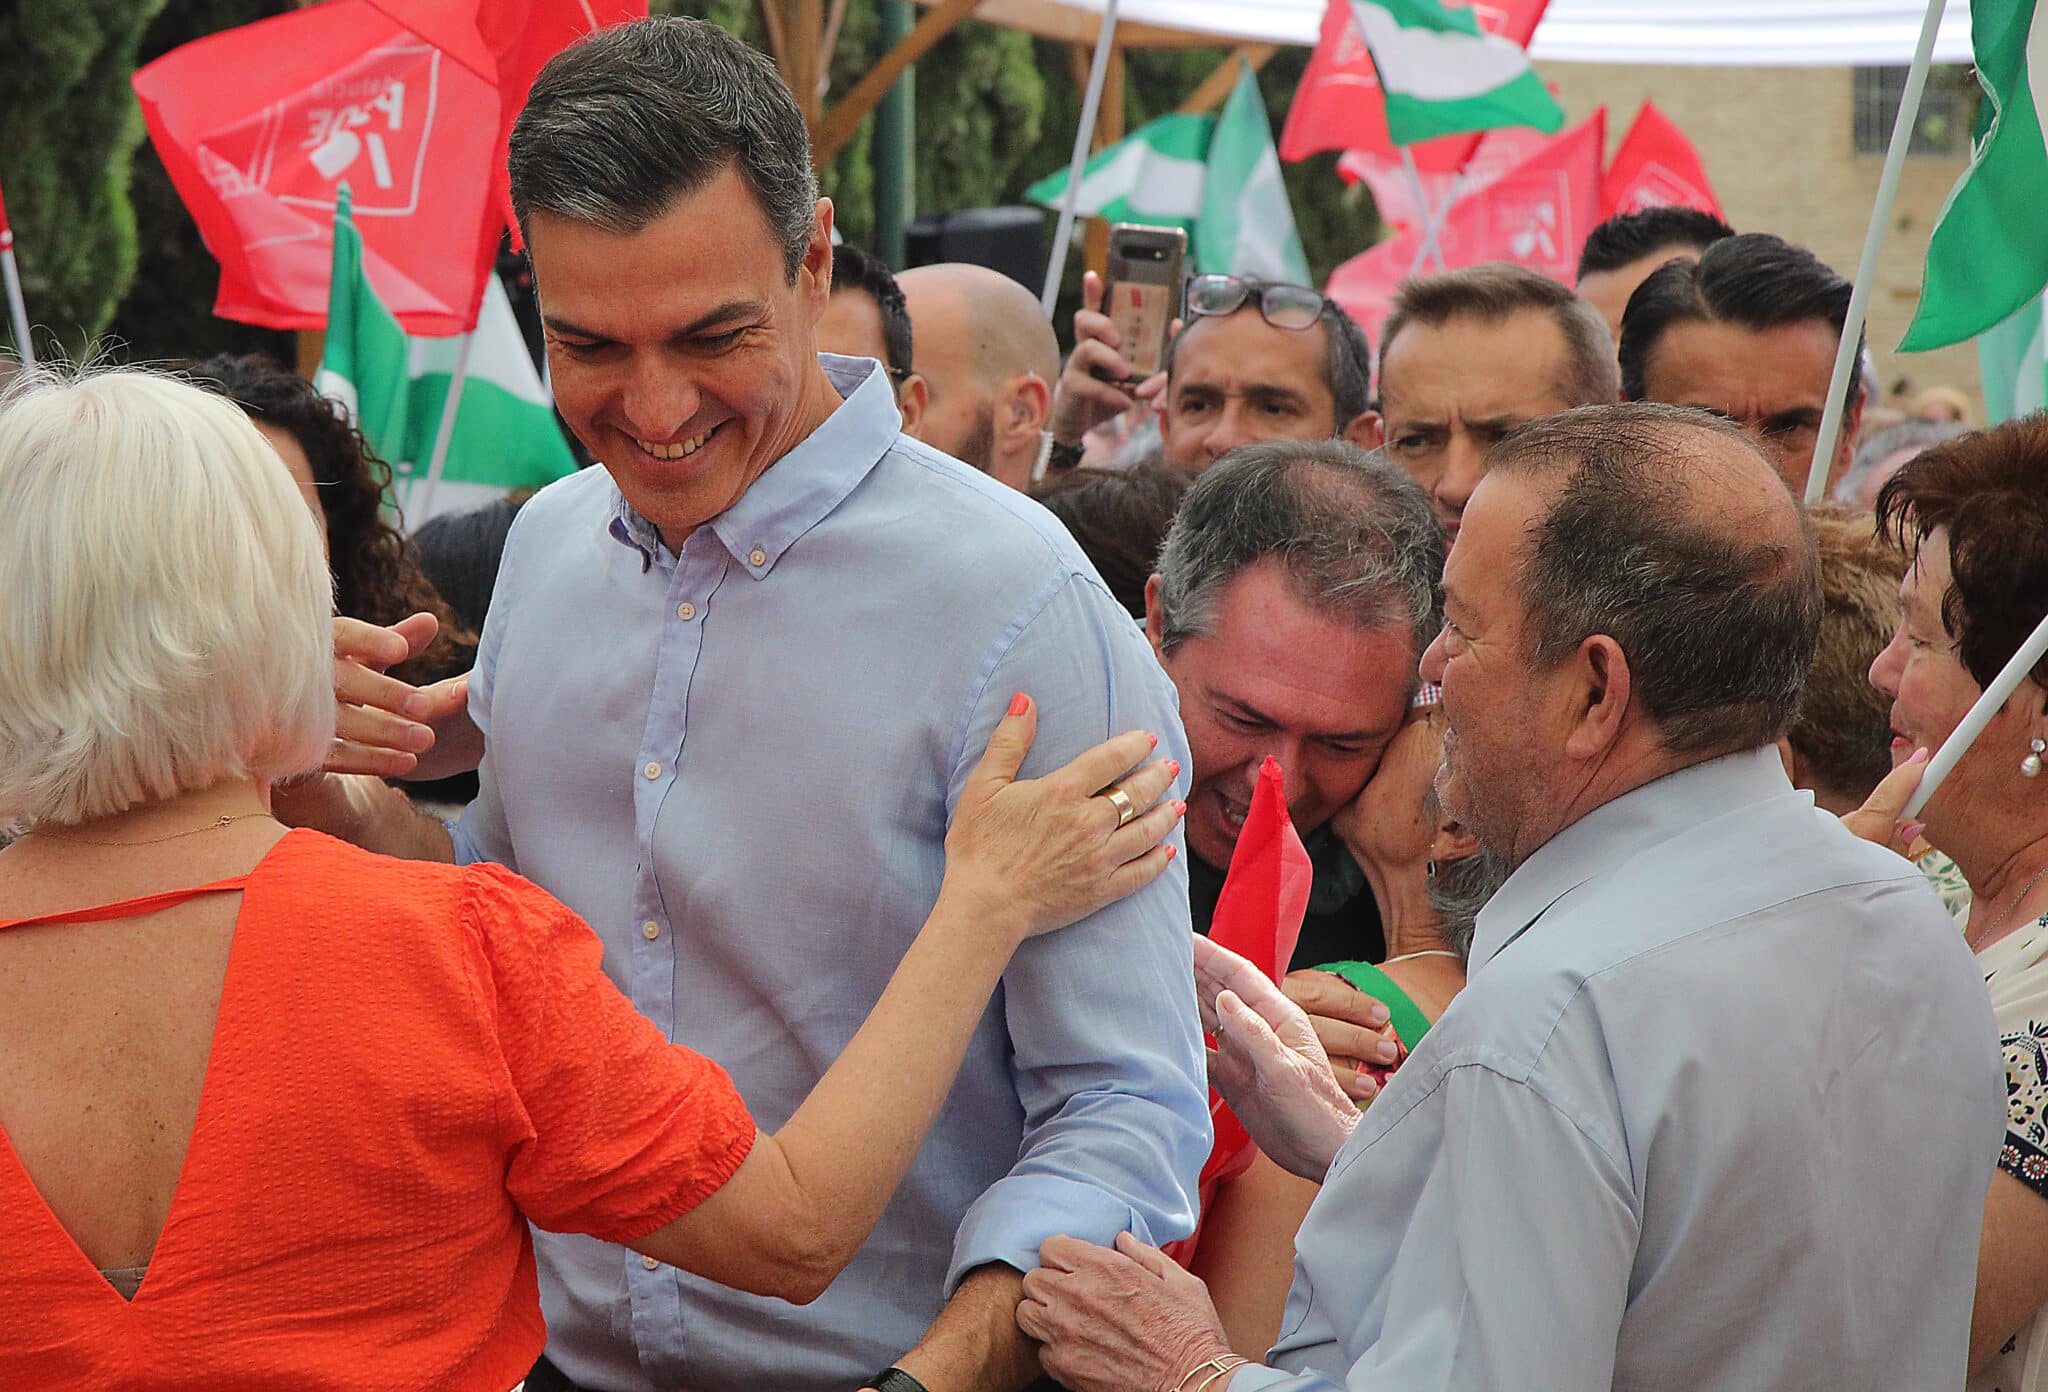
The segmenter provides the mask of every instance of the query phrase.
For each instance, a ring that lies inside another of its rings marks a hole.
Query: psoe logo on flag
[[[1574,256],[1583,234],[1573,227],[1573,207],[1568,174],[1558,171],[1544,176],[1503,181],[1490,190],[1494,247],[1521,265],[1554,275],[1570,255]]]
[[[1633,213],[1657,207],[1708,207],[1712,199],[1687,179],[1659,161],[1651,160],[1642,166],[1617,204],[1615,211],[1619,214]]]
[[[438,49],[409,37],[369,49],[325,79],[266,107],[208,141],[212,153],[234,168],[246,182],[271,194],[277,201],[326,219],[331,217],[339,184],[350,183],[354,217],[410,217],[418,208],[440,93],[442,56]]]

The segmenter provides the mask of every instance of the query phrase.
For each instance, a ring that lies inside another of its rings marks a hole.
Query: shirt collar
[[[1630,791],[1594,809],[1553,836],[1518,868],[1478,914],[1468,970],[1475,972],[1574,889],[1642,851],[1726,813],[1792,791],[1775,746],[1763,746],[1689,766]]]
[[[826,517],[862,481],[900,435],[901,419],[886,371],[875,360],[820,353],[818,361],[843,401],[824,422],[756,479],[731,507],[707,524],[711,532],[748,573],[757,579],[766,575],[795,540]],[[641,553],[644,571],[663,548],[657,529],[618,493],[608,529],[611,536]]]

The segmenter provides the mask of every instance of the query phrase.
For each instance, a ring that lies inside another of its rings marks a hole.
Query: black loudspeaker
[[[945,262],[966,262],[997,270],[1035,292],[1045,272],[1045,211],[1027,205],[962,210],[919,217],[906,228],[906,260],[909,267]]]

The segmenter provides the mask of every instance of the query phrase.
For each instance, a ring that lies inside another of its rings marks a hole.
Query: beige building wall
[[[1646,98],[1655,102],[1694,142],[1730,223],[1740,231],[1768,231],[1808,247],[1846,277],[1854,277],[1884,158],[1856,153],[1854,75],[1850,68],[1694,68],[1550,63],[1542,67],[1574,124],[1605,103],[1610,156]],[[1960,154],[1953,157],[1907,157],[1868,313],[1868,339],[1888,404],[1897,404],[1930,385],[1950,385],[1967,391],[1981,420],[1982,404],[1975,350],[1968,344],[1923,354],[1895,352],[1917,303],[1928,238],[1942,205],[1968,161]]]

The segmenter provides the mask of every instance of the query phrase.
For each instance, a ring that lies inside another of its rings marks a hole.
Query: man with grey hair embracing
[[[1818,631],[1819,563],[1799,510],[1759,448],[1730,423],[1672,406],[1609,405],[1557,414],[1512,433],[1490,452],[1447,563],[1444,628],[1421,665],[1442,687],[1448,730],[1437,784],[1447,809],[1515,870],[1479,916],[1466,986],[1364,1115],[1331,1084],[1307,1020],[1244,960],[1199,943],[1200,994],[1219,1039],[1212,1077],[1269,1157],[1324,1186],[1297,1237],[1296,1275],[1279,1341],[1262,1364],[1230,1352],[1200,1284],[1127,1237],[1113,1250],[1055,1238],[1026,1282],[1019,1324],[1047,1344],[1044,1365],[1077,1392],[1201,1385],[1214,1392],[1660,1388],[1761,1392],[1840,1387],[1895,1392],[1959,1385],[1969,1344],[1980,1216],[2004,1125],[2005,1089],[1989,1003],[1968,947],[1912,865],[1855,837],[1790,785],[1772,742],[1793,715]]]
[[[1358,854],[1339,836],[1340,814],[1359,796],[1407,718],[1418,686],[1417,662],[1439,624],[1444,543],[1424,491],[1384,458],[1336,440],[1275,439],[1237,448],[1199,477],[1177,511],[1146,593],[1147,633],[1178,694],[1193,763],[1186,829],[1192,910],[1196,931],[1207,932],[1263,761],[1272,756],[1284,771],[1289,812],[1315,870],[1308,910],[1293,961],[1301,966],[1383,957],[1382,923]],[[1333,976],[1303,971],[1289,985],[1301,1002],[1321,1017],[1332,1054],[1365,1063],[1385,1063],[1364,1030],[1385,1023],[1384,1009]]]
[[[468,699],[485,743],[479,797],[450,834],[351,784],[344,830],[379,849],[506,864],[575,908],[604,942],[604,968],[645,1016],[726,1068],[762,1126],[780,1126],[871,1010],[938,891],[948,822],[975,757],[1007,710],[1037,712],[1030,776],[1125,728],[1156,732],[1162,756],[1186,760],[1171,690],[1141,638],[1063,528],[1023,496],[901,434],[892,388],[878,364],[816,353],[815,326],[830,293],[832,204],[817,197],[803,117],[770,61],[713,25],[673,18],[606,29],[554,58],[541,73],[510,138],[511,195],[531,253],[557,405],[602,466],[549,487],[525,506],[509,538]],[[1018,1388],[1039,1374],[1033,1349],[1012,1322],[1023,1270],[1053,1233],[1172,1241],[1193,1229],[1194,1180],[1211,1139],[1179,866],[1136,895],[1015,956],[924,1147],[870,1241],[809,1308],[743,1295],[612,1245],[544,1231],[534,1238],[550,1349],[528,1392],[972,1390]],[[424,748],[391,718],[343,722],[363,743]],[[355,677],[360,704],[404,708],[405,697]]]

